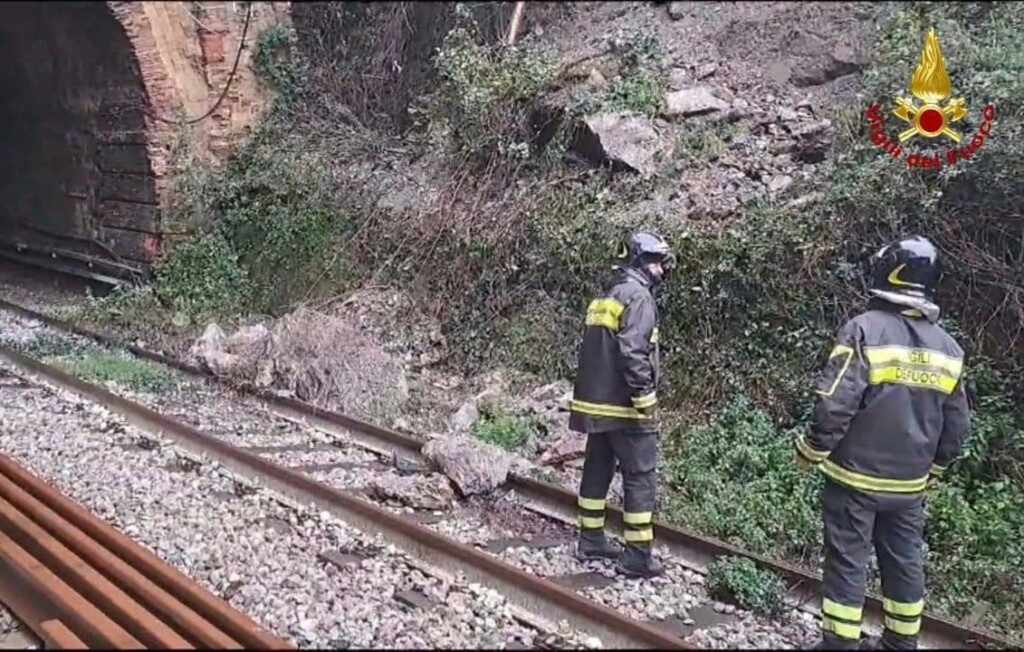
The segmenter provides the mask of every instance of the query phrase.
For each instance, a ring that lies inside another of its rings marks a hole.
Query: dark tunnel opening
[[[37,252],[81,266],[85,260],[113,262],[140,269],[153,260],[159,241],[156,183],[147,153],[144,113],[146,96],[135,53],[127,33],[105,2],[0,3],[0,163],[0,246],[6,251]]]

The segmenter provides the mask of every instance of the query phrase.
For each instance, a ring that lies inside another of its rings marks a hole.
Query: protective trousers
[[[822,497],[825,551],[822,591],[823,649],[851,649],[859,647],[869,552],[873,544],[877,556],[882,585],[884,630],[880,645],[886,649],[916,649],[923,608],[924,580],[922,555],[924,515],[922,495],[865,493],[827,479]]]
[[[658,434],[654,432],[613,431],[588,434],[578,501],[580,516],[581,535],[586,537],[588,533],[604,533],[606,496],[614,475],[617,461],[622,473],[624,500],[624,538],[628,546],[648,550],[653,539],[652,521],[656,495],[656,476],[655,471]]]

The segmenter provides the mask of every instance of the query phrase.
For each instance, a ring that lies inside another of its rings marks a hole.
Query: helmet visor
[[[666,278],[676,266],[677,260],[674,252],[669,251],[669,252],[665,254],[661,262],[664,275]]]

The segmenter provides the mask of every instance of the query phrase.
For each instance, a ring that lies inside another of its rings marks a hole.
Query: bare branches
[[[521,0],[516,3],[511,22],[505,41],[508,46],[514,45],[523,17],[525,10],[525,2]]]

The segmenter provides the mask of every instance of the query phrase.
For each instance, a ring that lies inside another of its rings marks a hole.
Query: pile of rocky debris
[[[660,57],[655,64],[664,89],[659,113],[651,117],[628,112],[602,112],[584,117],[575,149],[582,160],[658,180],[654,200],[636,211],[694,221],[732,216],[752,200],[804,204],[813,188],[825,175],[826,156],[834,140],[835,109],[856,103],[860,72],[868,65],[879,7],[871,3],[577,3],[575,19],[547,22],[538,41],[556,47],[562,60],[571,62],[565,74],[567,83],[544,101],[543,113],[554,118],[566,115],[580,92],[597,94],[623,80],[621,51],[644,39],[660,43]]]
[[[664,97],[661,116],[654,118],[623,112],[603,112],[585,118],[585,128],[576,148],[584,158],[596,163],[610,163],[613,170],[628,170],[645,177],[664,175],[666,179],[657,194],[663,209],[679,217],[720,217],[730,215],[755,198],[782,199],[801,182],[812,182],[819,178],[834,136],[833,121],[820,115],[809,98],[788,105],[769,93],[759,101],[737,96],[726,87],[697,80],[714,73],[711,67],[694,70],[676,68]]]
[[[530,416],[536,425],[536,435],[521,452],[528,458],[543,466],[572,465],[581,465],[586,441],[585,435],[570,431],[568,427],[569,406],[573,387],[566,381],[555,381],[518,396],[513,395],[500,373],[495,373],[483,391],[465,401],[449,419],[448,430],[455,437],[468,435],[484,411],[493,410],[495,405],[499,406],[500,411],[507,414]]]
[[[485,389],[464,402],[449,418],[446,434],[432,434],[422,451],[425,462],[434,473],[427,475],[410,475],[424,469],[409,467],[409,477],[383,476],[367,488],[377,497],[419,509],[448,509],[456,497],[452,485],[459,496],[466,497],[489,494],[504,484],[510,473],[526,474],[533,465],[553,467],[562,466],[581,468],[586,442],[586,435],[569,431],[567,425],[571,387],[563,381],[547,384],[521,397],[514,397],[498,372]],[[482,418],[482,414],[493,409],[497,403],[506,413],[532,416],[538,427],[538,436],[518,455],[477,439],[472,434],[473,426]],[[411,463],[396,459],[396,466],[400,468]]]
[[[215,375],[258,388],[272,388],[317,406],[361,416],[373,411],[392,411],[403,404],[409,395],[404,368],[379,344],[345,319],[337,315],[302,308],[274,322],[270,328],[263,324],[244,326],[229,336],[215,323],[210,323],[188,352],[193,361]]]

